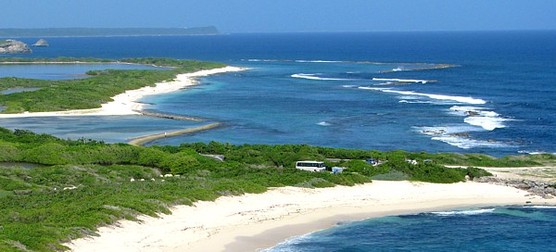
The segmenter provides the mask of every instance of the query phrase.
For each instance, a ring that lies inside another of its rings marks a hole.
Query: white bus
[[[325,171],[326,169],[324,162],[316,161],[297,161],[296,164],[296,169],[304,170],[307,171],[318,172]]]

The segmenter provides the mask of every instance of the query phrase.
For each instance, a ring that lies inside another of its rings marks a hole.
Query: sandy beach
[[[242,71],[246,69],[230,66],[221,68],[198,71],[196,72],[177,75],[173,81],[165,82],[160,82],[153,86],[148,86],[134,90],[130,90],[112,97],[112,101],[101,105],[101,108],[76,110],[45,112],[27,112],[16,114],[0,114],[0,118],[12,118],[35,117],[68,116],[95,116],[118,115],[128,115],[141,114],[137,111],[141,111],[143,104],[137,102],[142,98],[151,95],[155,95],[173,92],[197,84],[196,78],[222,73]]]
[[[77,239],[65,244],[74,251],[255,251],[270,247],[291,237],[330,227],[338,223],[375,217],[411,213],[455,209],[465,209],[492,206],[509,205],[524,205],[527,201],[539,205],[556,205],[556,199],[544,199],[515,188],[491,184],[471,182],[452,184],[437,184],[402,181],[375,181],[371,183],[351,187],[339,186],[331,188],[313,189],[292,187],[274,188],[263,194],[250,194],[232,197],[222,197],[213,202],[198,202],[193,206],[177,206],[172,209],[172,214],[158,217],[139,216],[140,222],[122,221],[113,226],[101,227],[98,231],[100,236]]]

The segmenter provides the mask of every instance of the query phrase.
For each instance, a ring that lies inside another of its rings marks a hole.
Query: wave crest
[[[431,82],[437,82],[434,80],[426,80],[412,79],[408,79],[390,78],[372,78],[373,81],[391,82],[404,83],[416,83],[425,84]],[[398,70],[401,71],[403,70]]]
[[[412,91],[407,91],[397,90],[389,88],[384,88],[364,87],[362,86],[357,88],[361,89],[377,91],[388,93],[392,93],[404,95],[409,96],[420,96],[427,97],[431,99],[449,101],[451,101],[459,103],[479,105],[486,104],[486,101],[484,100],[471,97],[459,96],[442,95],[436,94],[420,93]]]
[[[293,74],[289,77],[296,78],[312,80],[316,80],[333,81],[345,81],[350,80],[352,79],[335,78],[321,77],[317,76],[320,74],[311,74],[300,73],[296,74]]]

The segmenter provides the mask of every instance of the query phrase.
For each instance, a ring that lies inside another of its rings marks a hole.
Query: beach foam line
[[[466,210],[447,211],[431,212],[429,213],[432,214],[441,216],[445,216],[464,215],[479,215],[483,214],[492,213],[497,209],[494,208],[490,208],[486,209]]]
[[[176,206],[171,209],[172,214],[158,217],[138,216],[139,222],[123,220],[112,226],[98,228],[98,236],[77,239],[65,244],[73,251],[241,251],[255,251],[270,247],[291,237],[331,227],[340,222],[363,220],[367,218],[458,209],[489,207],[508,205],[523,205],[527,200],[536,205],[556,204],[556,199],[543,199],[537,196],[531,196],[528,192],[507,186],[472,182],[449,184],[437,184],[402,181],[374,181],[368,184],[315,189],[295,187],[287,187],[273,188],[264,193],[221,197],[213,202],[198,201],[192,206]]]
[[[46,112],[27,112],[16,114],[0,114],[0,118],[14,118],[37,117],[49,117],[72,116],[96,116],[119,115],[139,115],[139,111],[143,109],[144,104],[138,102],[141,98],[152,95],[156,95],[174,92],[190,86],[197,85],[196,79],[205,76],[246,70],[246,68],[235,67],[231,66],[207,70],[203,70],[191,73],[178,74],[173,81],[163,82],[158,83],[153,86],[148,86],[134,90],[130,90],[112,97],[112,101],[101,105],[101,108],[62,111]]]
[[[397,90],[389,88],[382,88],[368,87],[360,86],[359,89],[378,91],[388,93],[392,93],[404,95],[409,96],[422,96],[438,100],[443,100],[452,101],[460,103],[472,104],[479,105],[486,104],[486,101],[470,97],[460,96],[440,95],[436,94],[420,93],[412,91],[407,91]]]

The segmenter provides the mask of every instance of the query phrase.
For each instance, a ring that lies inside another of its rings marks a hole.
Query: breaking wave
[[[372,78],[373,81],[381,81],[388,82],[407,83],[416,83],[425,84],[431,82],[435,82],[435,80],[426,80],[412,79],[408,79],[390,78]],[[399,71],[401,71],[400,69]]]
[[[289,77],[296,78],[298,78],[311,80],[315,80],[334,81],[339,81],[348,80],[352,80],[352,79],[334,78],[323,77],[319,77],[318,74],[309,74],[299,73],[297,74],[293,74]]]
[[[482,140],[472,139],[468,132],[481,131],[478,128],[469,126],[440,126],[436,127],[413,127],[418,132],[425,135],[430,136],[432,140],[440,141],[459,148],[464,149],[468,149],[480,147],[497,148],[506,147],[510,146],[508,144],[492,140]]]
[[[412,91],[405,91],[386,88],[361,87],[357,87],[360,89],[378,91],[388,93],[392,93],[404,95],[409,96],[420,96],[427,97],[433,99],[447,101],[451,101],[460,103],[471,104],[477,105],[486,104],[485,100],[470,97],[460,96],[456,96],[442,95],[434,94],[420,93]]]
[[[498,128],[504,128],[507,126],[503,123],[512,119],[500,117],[500,114],[493,111],[490,111],[485,108],[470,106],[453,106],[449,109],[452,114],[462,116],[467,116],[463,121],[471,125],[478,126],[486,130],[490,131],[494,130]]]
[[[511,119],[507,119],[498,117],[491,117],[475,116],[471,116],[464,119],[464,122],[468,123],[468,124],[481,127],[486,130],[490,131],[494,130],[498,128],[505,128],[504,122],[509,120]]]
[[[295,62],[302,63],[343,63],[347,61],[343,61],[327,60],[295,60]]]

